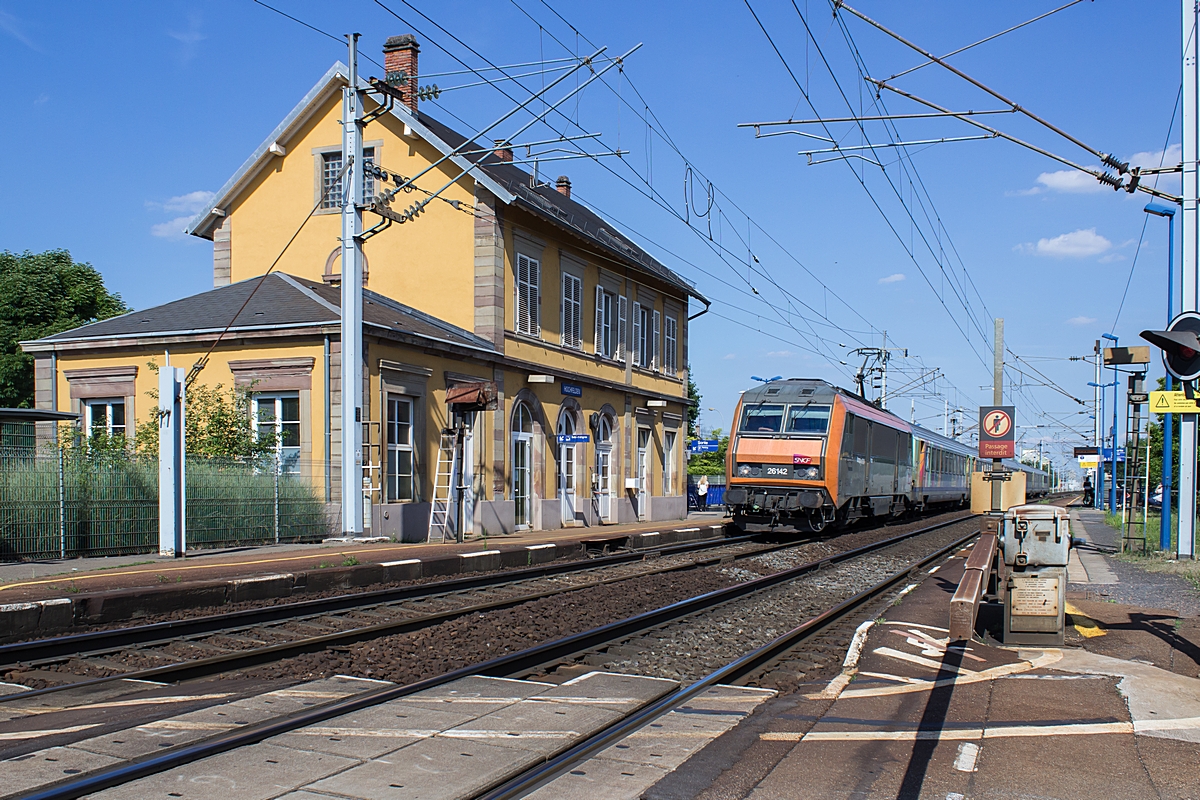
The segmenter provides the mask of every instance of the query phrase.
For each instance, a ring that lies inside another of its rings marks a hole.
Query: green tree
[[[730,440],[729,435],[722,435],[721,429],[714,429],[712,436],[720,441],[717,453],[702,453],[691,456],[688,462],[688,475],[723,475],[725,471],[725,460]]]
[[[689,437],[697,437],[699,432],[697,426],[700,414],[700,407],[702,395],[692,378],[692,374],[689,363],[687,369],[688,379],[687,386],[689,402],[687,409],[687,431]]]
[[[249,391],[237,386],[227,388],[220,384],[212,386],[196,383],[186,388],[185,429],[185,445],[188,456],[218,459],[257,459],[272,452],[277,444],[277,435],[272,431],[255,430],[251,418],[251,399]],[[136,427],[134,445],[137,452],[157,457],[159,441],[158,425],[154,424],[159,415],[157,388],[146,393],[157,403],[150,410],[149,418]],[[152,360],[147,366],[156,375],[160,367]]]
[[[99,272],[88,263],[75,262],[67,250],[53,250],[35,254],[28,251],[18,255],[6,250],[0,252],[0,406],[27,408],[34,406],[34,380],[33,357],[21,351],[19,342],[47,336],[130,311],[118,295],[108,291]]]

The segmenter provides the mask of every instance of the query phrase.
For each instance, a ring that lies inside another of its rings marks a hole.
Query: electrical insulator
[[[1122,188],[1122,182],[1120,177],[1111,175],[1106,173],[1096,176],[1098,181],[1099,181],[1103,184],[1110,186],[1115,190]]]

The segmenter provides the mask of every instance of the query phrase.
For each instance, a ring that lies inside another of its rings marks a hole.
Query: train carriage
[[[730,447],[727,452],[727,485],[725,499],[739,528],[758,523],[814,531],[867,518],[889,518],[934,507],[963,506],[969,502],[972,473],[980,467],[974,448],[917,426],[823,380],[791,379],[771,382],[744,393],[736,409]],[[1046,474],[1012,462],[1009,466],[1029,473],[1028,492],[1031,497],[1048,489]]]

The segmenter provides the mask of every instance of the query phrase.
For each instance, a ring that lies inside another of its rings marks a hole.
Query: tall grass
[[[158,549],[158,460],[119,453],[54,452],[0,459],[0,560],[85,556],[119,555],[152,552]],[[278,475],[278,502],[274,469],[243,463],[189,459],[186,472],[187,545],[189,549],[280,541],[320,540],[329,530],[324,504],[314,481],[299,475]]]

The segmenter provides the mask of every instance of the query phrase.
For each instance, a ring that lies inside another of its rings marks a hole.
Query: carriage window
[[[743,433],[777,433],[781,431],[784,412],[784,406],[772,404],[755,404],[744,408],[740,429]]]
[[[786,433],[826,434],[828,427],[831,407],[827,405],[794,405],[789,407],[787,419]]]
[[[869,445],[870,423],[864,419],[858,419],[855,426],[854,437],[853,451],[856,456],[861,456],[865,457],[869,455]]]

